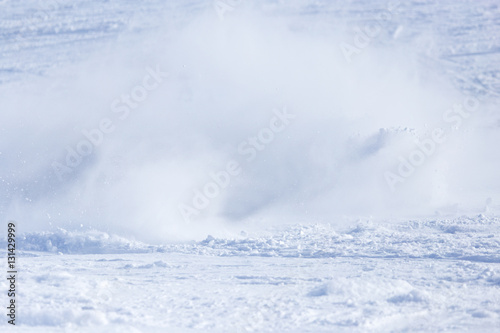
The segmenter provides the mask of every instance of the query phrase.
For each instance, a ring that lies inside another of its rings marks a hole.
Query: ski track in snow
[[[68,229],[52,227],[44,231],[23,230],[19,236],[18,327],[13,328],[3,319],[0,323],[1,332],[383,332],[500,332],[500,218],[491,213],[444,218],[424,218],[377,222],[366,219],[349,227],[326,223],[312,224],[274,225],[261,230],[247,229],[233,237],[210,236],[200,241],[154,244],[131,240],[105,228]],[[103,2],[61,0],[49,3],[41,0],[19,1],[0,1],[0,85],[6,92],[32,81],[61,77],[60,68],[77,64],[122,39],[133,41],[161,26],[184,27],[201,12],[214,11],[212,1],[163,2],[154,0],[141,2],[112,0]],[[415,48],[423,65],[450,78],[461,91],[489,98],[498,104],[500,60],[500,10],[495,1],[402,1],[397,15],[385,24],[380,35],[370,47],[400,45]],[[345,4],[326,1],[243,1],[241,7],[251,7],[270,16],[293,18],[295,31],[321,35],[324,30],[346,29],[373,21],[374,14],[388,8],[385,1],[350,1]],[[17,189],[2,188],[0,200],[0,215],[5,221],[11,217],[3,215]],[[0,280],[0,292],[8,290],[6,280]],[[428,44],[430,34],[437,38]]]
[[[495,96],[499,97],[500,83],[498,77],[500,47],[497,40],[499,32],[499,7],[493,0],[455,2],[451,0],[442,1],[438,4],[431,1],[398,2],[353,0],[346,4],[326,1],[287,1],[285,7],[283,2],[262,0],[244,4],[270,15],[297,16],[297,29],[307,29],[320,34],[322,29],[345,28],[374,22],[375,15],[384,12],[389,6],[397,6],[396,15],[389,20],[375,42],[383,44],[398,43],[421,39],[423,61],[433,63],[436,70],[443,70],[456,79],[461,88],[481,94],[486,89]],[[7,0],[1,4],[6,10],[0,11],[0,51],[2,55],[0,60],[1,82],[19,81],[34,76],[41,76],[62,65],[84,59],[89,54],[104,46],[107,40],[116,40],[122,33],[139,34],[152,30],[160,24],[183,26],[201,12],[211,10],[214,3],[210,1],[189,1],[164,3],[156,0],[144,1],[138,9],[136,2],[115,0],[100,2],[98,6],[93,2],[62,0],[52,1],[30,0],[21,4]],[[427,31],[441,37],[431,45],[424,45]],[[441,21],[448,14],[446,25]],[[395,39],[398,28],[402,31]],[[471,11],[470,3],[476,4]]]

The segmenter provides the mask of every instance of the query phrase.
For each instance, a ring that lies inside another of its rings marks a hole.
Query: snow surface
[[[212,332],[347,332],[456,331],[497,332],[500,314],[500,242],[498,238],[500,219],[481,215],[477,217],[381,224],[363,222],[350,229],[342,231],[326,224],[283,226],[258,234],[241,233],[237,238],[221,239],[210,236],[199,242],[156,246],[134,243],[127,244],[106,234],[95,233],[84,235],[60,230],[53,233],[37,233],[26,235],[26,249],[21,259],[19,304],[24,331],[85,332],[125,331],[130,332],[168,331],[179,332],[203,331]],[[5,289],[7,285],[3,280],[0,286]]]
[[[15,220],[18,226],[19,265],[18,324],[15,328],[0,320],[0,330],[10,332],[494,332],[500,331],[500,149],[500,118],[498,114],[500,91],[500,7],[496,1],[326,1],[226,1],[231,9],[221,14],[219,1],[161,1],[0,0],[0,216],[3,221]],[[402,158],[408,159],[440,128],[445,136],[407,178],[391,187],[384,175],[397,172]],[[217,175],[230,169],[231,161],[238,161],[241,170],[195,214],[181,214],[180,205],[195,207],[194,199]],[[90,152],[61,175],[53,165],[68,165],[67,153],[81,146],[87,132],[103,126],[103,121],[113,126]],[[123,99],[151,80],[151,72],[156,72],[156,84],[136,105],[127,107]],[[278,112],[291,114],[283,129],[269,133]],[[249,155],[250,140],[268,130],[264,145]],[[366,27],[379,28],[364,44],[359,38]],[[359,46],[358,52],[347,57],[341,48],[347,44]],[[457,108],[470,106],[476,100],[472,112],[458,113]],[[0,293],[7,291],[7,280],[0,282]]]

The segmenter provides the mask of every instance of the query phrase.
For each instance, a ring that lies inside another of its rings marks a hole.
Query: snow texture
[[[16,220],[19,270],[17,327],[0,320],[1,332],[499,332],[500,324],[500,143],[500,7],[496,0],[394,1],[211,0],[163,1],[0,0],[0,217],[5,223]],[[0,280],[0,294],[8,290],[8,280]],[[7,249],[6,238],[1,238],[0,248]]]

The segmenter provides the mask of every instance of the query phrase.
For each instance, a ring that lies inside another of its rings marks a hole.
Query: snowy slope
[[[496,1],[298,1],[135,1],[0,0],[0,216],[3,221],[15,220],[18,226],[19,264],[18,327],[0,321],[0,331],[43,332],[443,332],[498,332],[500,327],[500,152],[496,147],[500,137],[500,39],[500,7]],[[7,281],[0,281],[0,291],[8,290]]]

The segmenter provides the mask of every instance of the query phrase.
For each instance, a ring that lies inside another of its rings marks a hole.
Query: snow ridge
[[[150,252],[154,247],[141,242],[126,239],[118,236],[95,230],[78,232],[79,231],[70,231],[60,228],[55,231],[36,232],[23,234],[20,241],[21,250],[26,251],[48,252],[66,254],[95,254],[118,253],[141,253]]]
[[[55,231],[23,234],[20,250],[72,254],[140,253],[157,252],[193,254],[216,256],[241,256],[323,258],[347,257],[386,258],[424,258],[465,260],[477,262],[500,263],[500,240],[498,236],[500,229],[500,218],[495,216],[486,216],[481,214],[473,217],[464,216],[452,219],[444,219],[412,220],[401,223],[383,223],[361,222],[347,230],[342,230],[331,224],[298,225],[274,227],[261,234],[252,235],[244,232],[232,238],[218,238],[208,235],[203,241],[154,245],[136,241],[99,231],[70,231],[60,228]]]

